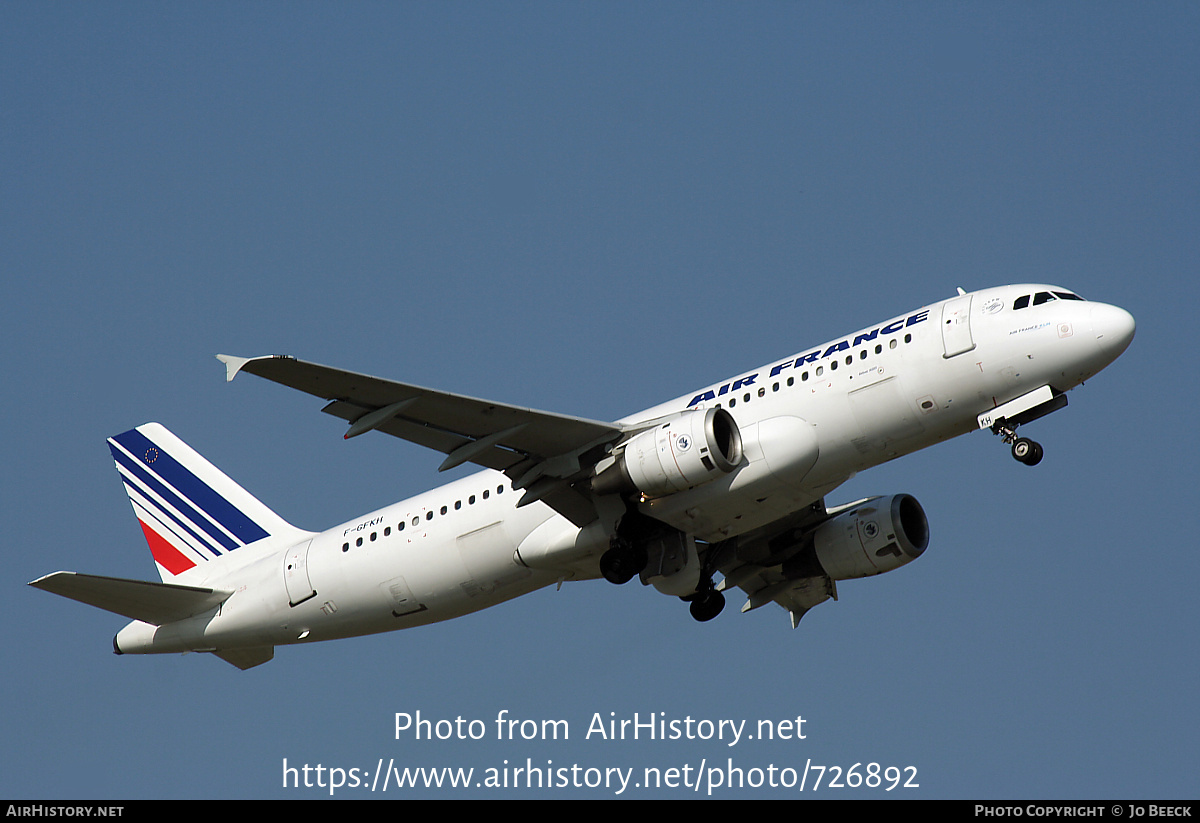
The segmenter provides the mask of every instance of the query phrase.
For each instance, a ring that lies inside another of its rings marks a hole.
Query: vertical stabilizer
[[[148,423],[111,438],[107,441],[163,581],[168,582],[218,557],[271,536],[287,534],[293,536],[301,533],[160,424]]]

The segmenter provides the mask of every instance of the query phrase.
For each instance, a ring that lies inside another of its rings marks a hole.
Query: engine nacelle
[[[713,409],[686,412],[637,435],[627,442],[614,464],[601,471],[592,482],[593,491],[599,494],[637,491],[649,497],[661,496],[695,487],[733,471],[743,459],[741,434],[733,417],[726,409]]]
[[[783,564],[783,571],[787,577],[797,579],[815,575],[814,561],[826,575],[835,580],[842,580],[867,577],[890,571],[914,560],[924,552],[929,542],[929,525],[923,509],[915,498],[905,493],[868,501],[821,524],[811,536],[811,544],[799,555]]]

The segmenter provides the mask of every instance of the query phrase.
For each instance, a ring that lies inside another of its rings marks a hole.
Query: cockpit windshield
[[[1083,298],[1073,293],[1064,291],[1047,292],[1038,292],[1032,295],[1024,295],[1016,299],[1013,304],[1013,309],[1017,310],[1026,308],[1030,306],[1032,301],[1032,305],[1036,306],[1056,300],[1068,300],[1083,301]]]

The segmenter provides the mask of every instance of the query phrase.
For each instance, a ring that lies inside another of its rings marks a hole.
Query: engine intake
[[[636,435],[628,441],[614,463],[600,472],[592,482],[592,490],[598,494],[619,493],[638,491],[649,497],[660,496],[692,488],[731,472],[743,461],[742,437],[735,420],[726,409],[714,409],[689,411]]]
[[[924,552],[929,542],[929,525],[923,509],[915,498],[907,494],[898,494],[867,501],[856,508],[822,523],[811,536],[811,543],[800,554],[783,564],[783,573],[790,579],[815,576],[819,569],[835,581],[867,577],[890,571],[914,560]]]

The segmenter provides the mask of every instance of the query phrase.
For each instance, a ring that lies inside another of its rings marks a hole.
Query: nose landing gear
[[[1012,445],[1012,456],[1018,461],[1030,466],[1037,465],[1041,460],[1043,456],[1043,449],[1041,445],[1035,441],[1027,438],[1017,438]]]
[[[1014,459],[1026,465],[1031,466],[1037,465],[1042,459],[1044,454],[1043,447],[1032,439],[1016,436],[1015,427],[1011,427],[1005,423],[999,423],[992,427],[994,433],[1001,436],[1004,442],[1011,445],[1011,452]]]
[[[1014,459],[1029,466],[1037,465],[1043,457],[1043,450],[1040,444],[1030,439],[1017,437],[1015,430],[1020,425],[1031,422],[1067,406],[1066,394],[1048,385],[1039,388],[982,413],[977,418],[979,428],[988,428],[995,434],[1001,436],[1004,442],[1010,445]]]

